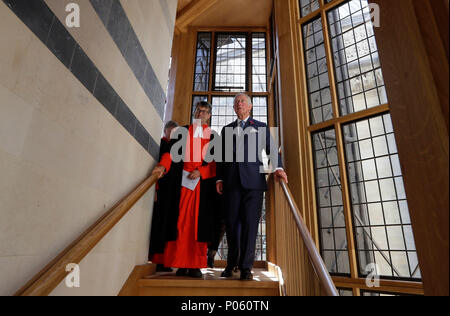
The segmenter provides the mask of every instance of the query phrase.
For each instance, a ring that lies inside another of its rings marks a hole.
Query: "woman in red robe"
[[[202,103],[197,106],[195,114],[196,122],[201,123],[189,126],[189,133],[187,139],[186,153],[183,162],[183,171],[185,176],[191,181],[199,180],[195,187],[188,188],[182,185],[180,194],[178,215],[176,229],[177,240],[168,240],[163,254],[156,255],[157,263],[163,263],[165,267],[170,267],[179,268],[176,275],[181,276],[188,275],[192,277],[201,278],[202,274],[200,269],[207,267],[207,242],[199,240],[199,216],[201,196],[202,192],[200,182],[204,180],[216,178],[216,167],[215,162],[205,164],[203,154],[204,154],[210,141],[210,130],[207,124],[211,116],[211,105]],[[153,173],[161,177],[170,172],[173,163],[171,154],[167,152],[163,154],[159,163],[154,169]]]

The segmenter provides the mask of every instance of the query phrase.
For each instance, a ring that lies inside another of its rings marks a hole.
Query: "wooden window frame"
[[[379,115],[390,113],[389,103],[379,105],[362,111],[341,116],[335,75],[330,33],[328,27],[328,11],[341,5],[350,0],[335,0],[327,4],[324,0],[319,0],[320,8],[301,18],[299,0],[295,0],[296,4],[296,43],[299,56],[296,61],[300,70],[300,81],[302,98],[306,103],[302,110],[304,115],[300,116],[305,120],[305,131],[308,139],[311,140],[312,134],[321,130],[334,129],[336,133],[336,137],[343,198],[345,222],[346,226],[350,269],[350,277],[334,276],[332,278],[338,288],[352,289],[354,296],[361,296],[361,290],[385,292],[412,295],[424,295],[424,288],[422,282],[380,279],[380,287],[371,288],[366,285],[366,279],[359,276],[350,196],[347,169],[345,163],[345,147],[343,133],[343,126],[349,123]],[[301,30],[303,25],[320,17],[321,18],[331,94],[333,113],[333,119],[316,124],[311,124],[308,102],[309,98],[307,86],[306,69],[304,62],[305,58],[302,34]],[[311,187],[308,191],[309,198],[313,203],[313,210],[317,213],[316,197],[315,197],[314,162],[312,144],[308,143],[306,156],[311,178]],[[317,246],[319,247],[319,229],[316,222],[314,229],[313,236],[315,236]]]
[[[253,28],[211,28],[197,27],[193,29],[196,37],[198,33],[207,32],[212,32],[211,43],[211,54],[210,69],[209,76],[210,74],[208,91],[193,91],[194,86],[192,82],[191,100],[195,96],[208,96],[208,102],[211,102],[213,96],[236,96],[239,92],[231,92],[213,91],[213,81],[215,73],[216,51],[216,34],[223,33],[247,34],[247,38],[251,40],[251,33],[262,33],[266,34],[266,52],[269,53],[270,48],[268,44],[270,40],[269,38],[268,29],[259,27]],[[268,108],[270,108],[270,83],[269,54],[266,57],[267,61],[266,65],[267,87],[267,92],[253,92],[248,90],[252,90],[252,56],[251,45],[248,45],[246,49],[251,51],[247,54],[247,88],[241,93],[246,93],[251,98],[261,96],[267,97],[268,101]],[[271,118],[268,110],[268,121],[270,122]],[[195,63],[194,61],[193,72],[195,75]],[[195,41],[194,45],[196,48],[197,42]]]
[[[190,97],[191,103],[196,96],[203,96],[207,97],[208,102],[212,104],[212,97],[233,97],[240,93],[245,93],[253,100],[254,97],[265,97],[267,100],[267,126],[274,126],[275,119],[274,116],[274,102],[271,91],[275,75],[270,74],[270,56],[272,56],[270,41],[272,35],[267,27],[245,27],[241,28],[231,27],[194,27],[190,30],[193,32],[195,40],[192,49],[196,50],[198,35],[200,33],[211,33],[210,61],[208,91],[194,91],[194,79],[196,63],[196,54],[194,54],[192,78]],[[246,84],[245,91],[239,92],[235,92],[217,91],[213,90],[215,79],[215,75],[217,44],[217,34],[227,34],[232,33],[239,35],[246,35],[248,43],[247,47],[246,58],[247,63],[246,70]],[[266,48],[266,92],[253,92],[253,74],[252,33],[265,33]],[[266,203],[266,234],[261,236],[266,236],[266,261],[255,261],[255,266],[260,266],[265,264],[270,256],[270,245],[267,239],[270,235],[268,227],[270,219],[267,215],[268,206]],[[191,104],[190,113],[192,122],[192,116],[194,104]],[[273,73],[277,73],[274,69]],[[257,238],[260,238],[259,233]]]

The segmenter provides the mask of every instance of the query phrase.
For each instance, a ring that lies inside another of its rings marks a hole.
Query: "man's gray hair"
[[[236,95],[234,99],[233,104],[235,104],[236,100],[239,96],[245,96],[247,98],[248,102],[248,104],[252,104],[252,99],[248,95],[244,93],[239,93],[241,94]]]
[[[172,121],[170,121],[165,124],[164,131],[168,130],[169,129],[175,128],[179,126],[177,122],[170,120]]]

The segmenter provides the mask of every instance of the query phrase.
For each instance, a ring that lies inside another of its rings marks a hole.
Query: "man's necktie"
[[[242,148],[240,147],[243,146],[243,139],[242,137],[245,125],[245,122],[244,121],[240,121],[239,124],[238,135],[239,137],[238,148]]]
[[[244,130],[245,124],[245,122],[244,121],[240,121],[239,125],[242,130]]]

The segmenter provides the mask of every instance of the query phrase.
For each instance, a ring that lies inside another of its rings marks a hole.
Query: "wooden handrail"
[[[62,282],[69,272],[66,272],[66,265],[73,263],[78,264],[102,239],[130,210],[135,204],[158,180],[157,176],[149,176],[129,194],[115,205],[55,258],[43,269],[24,286],[13,295],[16,296],[44,296],[48,295]]]
[[[283,190],[285,194],[292,213],[294,217],[299,231],[305,245],[308,251],[309,257],[315,271],[318,277],[320,282],[328,296],[338,296],[338,293],[333,281],[318,251],[310,233],[293,198],[291,193],[285,182],[281,179],[280,183]]]

